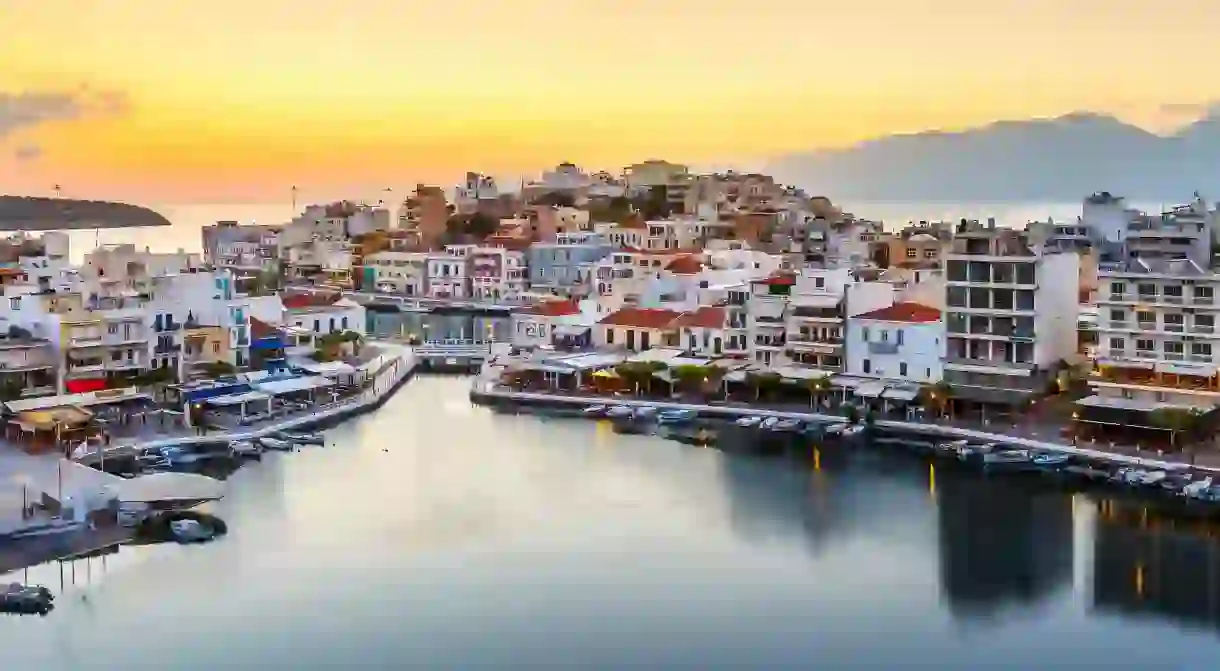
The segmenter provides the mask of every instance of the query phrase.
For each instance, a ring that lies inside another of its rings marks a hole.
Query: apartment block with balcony
[[[1075,252],[1040,251],[1030,247],[1025,232],[995,227],[994,223],[961,222],[946,258],[946,304],[945,321],[947,333],[945,379],[952,387],[955,400],[984,405],[1016,406],[1048,390],[1061,362],[1072,362],[1078,349],[1078,290],[1080,259]]]
[[[792,273],[778,273],[767,278],[751,281],[748,303],[746,327],[748,358],[752,361],[766,366],[779,365],[784,361],[783,351],[787,340],[787,325],[786,321],[789,299],[796,284],[796,275]]]
[[[1120,268],[1103,269],[1099,274],[1100,286],[1097,299],[1097,324],[1098,336],[1096,369],[1090,383],[1095,395],[1081,401],[1081,416],[1086,422],[1121,416],[1128,422],[1138,422],[1130,413],[1147,413],[1165,406],[1213,410],[1220,402],[1220,275],[1191,261],[1136,258]]]
[[[98,314],[85,312],[63,315],[60,323],[61,333],[61,350],[62,356],[60,378],[63,382],[63,391],[67,393],[76,393],[106,388],[107,356],[108,352],[105,340],[107,328],[105,321]]]
[[[749,357],[748,332],[748,324],[749,320],[748,307],[750,292],[750,286],[743,284],[738,286],[728,288],[725,309],[725,346],[724,353],[729,356],[740,357]]]
[[[9,335],[0,337],[0,388],[9,394],[19,392],[21,397],[57,394],[59,367],[56,362],[56,353],[52,343],[43,339]]]

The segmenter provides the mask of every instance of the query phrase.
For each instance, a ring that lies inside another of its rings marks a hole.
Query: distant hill
[[[1220,197],[1220,111],[1169,136],[1160,136],[1105,115],[1077,112],[1057,118],[999,122],[959,132],[933,131],[873,139],[848,148],[792,154],[770,161],[765,170],[779,179],[833,199],[872,202],[946,201],[950,202],[1075,201],[1092,192],[1105,190],[1125,196],[1130,200],[1181,200],[1197,189],[1212,201]]]
[[[159,226],[172,225],[164,216],[150,209],[123,203],[35,197],[27,197],[0,195],[0,231],[30,231]]]

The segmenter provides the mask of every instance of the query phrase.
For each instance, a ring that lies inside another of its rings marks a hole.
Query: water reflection
[[[1092,581],[1092,606],[1099,611],[1134,615],[1167,617],[1175,621],[1220,629],[1220,542],[1216,526],[1190,520],[1165,518],[1139,502],[1104,499],[1098,503],[1099,510],[1094,531],[1094,563]]]
[[[999,477],[984,477],[977,473],[940,469],[937,479],[937,514],[939,522],[941,583],[944,598],[954,616],[973,616],[993,614],[1001,609],[1015,606],[1029,608],[1071,582],[1073,566],[1073,528],[1071,498],[1066,493],[1031,483]]]
[[[511,321],[509,317],[498,315],[460,314],[446,314],[415,312],[388,313],[382,312],[369,312],[370,333],[383,336],[415,336],[434,340],[441,339],[486,339],[489,334],[497,341],[508,341],[511,337]]]

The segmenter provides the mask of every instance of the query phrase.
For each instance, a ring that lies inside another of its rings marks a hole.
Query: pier
[[[632,407],[648,407],[660,410],[693,410],[702,417],[737,418],[745,416],[775,417],[827,424],[842,424],[847,420],[843,416],[818,413],[774,410],[737,405],[708,405],[614,397],[582,396],[512,391],[481,378],[475,381],[470,392],[471,400],[476,403],[502,401],[526,404],[573,406],[586,406],[594,404],[620,405]],[[1220,474],[1220,468],[1166,460],[1133,456],[1037,440],[944,425],[892,420],[878,420],[873,424],[877,428],[914,433],[942,440],[967,440],[986,443],[998,443],[1014,447],[1064,454],[1096,462],[1103,462],[1115,465],[1166,470],[1181,470],[1188,469],[1209,474]]]
[[[414,347],[413,353],[422,370],[440,372],[477,372],[492,355],[492,341],[468,339],[447,339],[426,342]]]

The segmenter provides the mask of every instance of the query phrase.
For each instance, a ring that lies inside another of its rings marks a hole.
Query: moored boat
[[[275,437],[298,444],[325,445],[325,438],[321,433],[315,432],[296,433],[294,432],[281,431],[276,434]]]
[[[622,405],[618,405],[610,408],[605,411],[604,416],[610,418],[631,417],[634,411],[630,406]]]
[[[983,467],[987,470],[1020,470],[1032,464],[1031,456],[1028,450],[1020,449],[1002,449],[985,452],[981,456]]]
[[[1048,470],[1055,470],[1066,466],[1070,461],[1070,456],[1066,454],[1045,452],[1041,452],[1033,455],[1032,460],[1032,464],[1039,469]]]
[[[740,418],[735,421],[735,425],[742,427],[754,427],[759,425],[763,420],[763,418],[759,416],[746,416]]]
[[[604,417],[606,414],[608,409],[606,405],[600,404],[585,407],[582,411],[582,414],[588,417]]]
[[[295,447],[293,443],[279,438],[271,437],[262,437],[257,440],[268,449],[283,451],[291,451]]]
[[[678,424],[691,422],[697,418],[698,414],[695,410],[687,409],[677,409],[675,410],[664,410],[657,413],[657,422],[663,424]]]
[[[231,453],[236,456],[255,456],[261,453],[261,447],[253,441],[247,440],[237,440],[229,443],[229,449]]]

